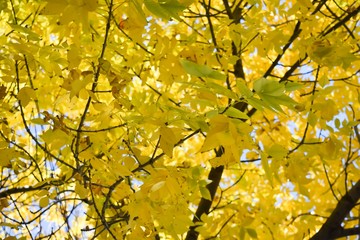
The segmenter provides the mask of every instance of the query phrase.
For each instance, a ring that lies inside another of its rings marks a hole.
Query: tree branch
[[[202,214],[208,214],[218,186],[220,182],[224,168],[224,166],[220,166],[215,168],[211,168],[211,170],[208,177],[208,180],[212,181],[211,183],[207,185],[207,189],[209,190],[211,197],[211,201],[204,198],[201,198],[201,200],[199,204],[196,212],[193,218],[193,223],[196,224],[196,223],[201,221],[201,218]],[[196,225],[192,226],[191,226],[188,232],[185,240],[196,240],[198,237],[199,233],[195,230],[196,226]],[[224,152],[224,151],[223,147],[219,147],[221,148],[216,152],[216,157],[220,157]]]
[[[265,78],[268,77],[279,62],[282,57],[283,57],[285,52],[299,35],[301,31],[300,27],[301,23],[299,20],[296,25],[292,35],[289,40],[284,46],[282,49],[282,54],[279,54],[273,62],[272,64],[265,73],[263,77]]]
[[[341,224],[349,213],[356,205],[360,198],[360,180],[341,198],[336,207],[330,216],[321,228],[310,240],[324,240],[335,239],[341,237],[357,234],[359,234],[359,228],[353,229],[346,229],[342,228]]]
[[[353,17],[357,15],[360,11],[360,6],[358,7],[346,16],[343,19],[339,21],[333,26],[324,33],[323,32],[322,36],[325,36],[334,31],[338,28],[345,24],[348,21]]]

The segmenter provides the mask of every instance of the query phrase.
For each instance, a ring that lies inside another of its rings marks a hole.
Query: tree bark
[[[218,186],[220,182],[224,168],[224,166],[220,166],[215,168],[213,167],[210,172],[208,178],[212,182],[207,185],[207,189],[209,190],[211,198],[211,201],[204,198],[201,198],[201,199],[196,212],[193,218],[193,223],[196,224],[197,222],[201,222],[201,218],[202,214],[208,214]],[[198,226],[195,225],[190,227],[185,240],[197,240],[199,233],[194,229]],[[219,150],[215,153],[217,157],[222,155],[224,150],[221,146]]]
[[[336,207],[330,216],[320,229],[310,240],[329,240],[351,235],[359,234],[359,228],[348,229],[344,229],[341,225],[345,218],[356,205],[360,198],[360,180],[341,198]]]

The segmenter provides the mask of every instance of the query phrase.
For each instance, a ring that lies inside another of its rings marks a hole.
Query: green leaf
[[[251,228],[247,228],[246,230],[250,237],[256,239],[257,239],[257,234],[255,229]]]
[[[193,167],[191,173],[192,171],[192,178],[195,179],[199,179],[200,176],[203,171],[203,168],[199,166],[195,166]]]
[[[297,104],[294,100],[285,94],[286,89],[284,84],[278,82],[273,80],[269,80],[265,78],[260,78],[254,82],[254,89],[260,98],[264,102],[263,106],[272,110],[279,112],[283,112],[283,111],[280,105],[286,106],[294,110]],[[295,89],[301,86],[297,84],[290,84],[288,89]]]
[[[183,67],[188,74],[199,77],[206,77],[219,80],[226,80],[226,76],[223,74],[215,70],[208,66],[204,65],[200,65],[191,61],[189,61],[185,59],[181,59],[180,62]]]
[[[238,96],[232,91],[225,87],[220,85],[213,82],[207,82],[206,85],[207,88],[213,89],[216,94],[220,94],[228,97],[232,99],[238,99]]]
[[[49,125],[49,123],[44,121],[44,119],[42,118],[33,118],[35,119],[31,119],[30,122],[35,124],[42,125]]]
[[[295,109],[295,105],[298,103],[286,95],[284,94],[280,96],[275,97],[270,95],[260,94],[259,95],[260,97],[270,108],[279,112],[283,112],[283,111],[280,105],[283,105],[288,107],[292,109]]]
[[[268,160],[269,162],[267,155],[263,153],[261,153],[261,163],[263,168],[265,172],[265,174],[267,178],[270,182],[271,186],[273,186],[273,175],[270,169],[269,163]]]
[[[178,20],[182,20],[179,17],[178,13],[186,9],[186,6],[185,6],[181,4],[176,0],[164,0],[160,1],[150,0],[144,0],[144,3],[147,9],[152,13],[157,16],[165,19],[174,18]]]
[[[279,96],[285,93],[285,89],[284,85],[278,82],[273,80],[269,80],[265,78],[260,78],[254,82],[254,90],[259,94],[264,94],[272,96]]]
[[[204,186],[200,186],[199,189],[202,197],[207,200],[212,201],[210,193],[208,189]]]
[[[255,98],[256,97],[252,97],[248,99],[247,98],[247,102],[252,106],[258,110],[262,111],[263,109],[268,107],[264,102],[259,99]]]
[[[303,88],[304,86],[303,84],[294,82],[288,82],[286,83],[285,84],[285,90],[288,92],[297,90]]]
[[[224,113],[226,115],[230,117],[232,117],[240,119],[248,119],[249,117],[243,112],[242,112],[239,110],[233,107],[229,107]]]
[[[240,240],[244,240],[245,238],[245,228],[243,227],[240,228],[239,238]]]
[[[161,18],[166,18],[164,19],[170,18],[169,14],[165,11],[163,9],[156,1],[150,0],[144,0],[144,3],[147,9],[152,13],[157,16]]]
[[[246,98],[249,98],[253,96],[253,92],[242,82],[244,81],[238,80],[236,81],[236,85],[242,96]]]
[[[140,16],[144,22],[145,20],[146,22],[146,17],[144,12],[139,2],[137,1],[139,0],[131,0],[130,2],[133,4],[138,14],[138,16]]]
[[[37,41],[41,40],[41,37],[37,34],[32,31],[28,28],[18,25],[14,24],[9,24],[12,28],[13,30],[18,32],[21,33],[26,34],[30,41],[31,40]],[[1,2],[0,5],[1,7]]]
[[[260,98],[266,103],[267,107],[268,108],[275,111],[279,112],[284,113],[284,112],[280,105],[276,100],[276,99],[270,96],[259,94]]]

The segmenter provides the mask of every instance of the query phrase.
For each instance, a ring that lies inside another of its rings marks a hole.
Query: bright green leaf
[[[178,13],[184,10],[186,7],[178,2],[177,0],[164,0],[160,1],[152,0],[144,0],[144,3],[147,9],[155,15],[162,18],[167,19],[172,17],[173,18],[180,20]]]
[[[269,80],[265,78],[260,78],[254,82],[254,90],[259,94],[263,94],[273,96],[279,96],[285,93],[285,89],[284,85],[278,82],[273,80]]]
[[[199,189],[202,197],[207,200],[212,201],[210,193],[208,189],[204,186],[200,186]]]
[[[224,113],[226,115],[230,117],[232,117],[240,119],[247,119],[249,118],[246,113],[242,112],[239,110],[233,107],[229,107],[229,109],[228,107]]]
[[[188,74],[199,77],[203,77],[206,78],[206,77],[215,79],[220,80],[226,80],[226,76],[223,74],[215,70],[210,67],[205,65],[201,65],[185,59],[181,59],[180,62],[183,67]]]
[[[285,90],[288,92],[294,91],[300,89],[304,87],[304,85],[300,83],[294,82],[286,82],[285,85]]]
[[[253,92],[244,84],[243,80],[237,80],[236,83],[236,85],[238,89],[243,97],[248,98],[252,97],[253,96]]]

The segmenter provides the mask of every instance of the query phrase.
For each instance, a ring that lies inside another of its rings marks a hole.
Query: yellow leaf
[[[91,75],[87,75],[84,79],[77,79],[72,82],[71,81],[71,86],[70,99],[71,99],[75,96],[79,96],[79,92],[82,90],[85,90],[86,85],[90,83],[92,79],[92,77]]]
[[[239,110],[233,107],[228,107],[230,108],[227,108],[224,114],[230,117],[231,117],[239,119],[248,119],[249,117],[243,112],[242,112]]]
[[[53,129],[55,130],[49,129],[41,135],[41,138],[49,145],[51,149],[56,150],[57,150],[66,145],[71,143],[71,137],[68,135],[63,131],[59,129]]]
[[[135,167],[137,162],[135,160],[133,157],[124,157],[122,160],[124,165],[127,169],[131,170]]]
[[[13,228],[18,228],[20,225],[10,223],[2,222],[1,221],[0,226],[1,226]],[[12,239],[14,240],[18,239],[15,237],[8,237],[4,239],[5,240],[5,239],[12,240]]]
[[[36,97],[35,91],[31,88],[29,87],[25,87],[19,90],[17,97],[20,102],[20,104],[24,107],[26,107],[30,101],[35,99]]]
[[[109,163],[109,168],[114,171],[114,173],[118,176],[119,176],[123,177],[132,175],[132,173],[127,166],[125,166],[123,162],[119,160],[114,160]]]
[[[311,112],[310,112],[308,116],[308,121],[310,125],[310,126],[314,127],[318,121],[318,119],[315,113]]]
[[[270,169],[269,160],[266,154],[262,153],[261,154],[261,160],[262,166],[265,172],[265,174],[267,178],[270,182],[271,186],[273,186],[273,174],[271,170]]]
[[[13,160],[15,158],[21,157],[21,154],[15,150],[11,148],[7,148],[9,149],[0,149],[0,166],[2,167],[6,167],[11,168],[11,160]]]
[[[89,192],[88,189],[85,188],[81,183],[77,182],[75,186],[75,193],[77,193],[78,194],[80,198],[85,198],[87,197]]]
[[[92,12],[90,11],[95,11],[97,9],[98,5],[98,1],[96,0],[84,0],[84,7],[86,10]]]
[[[230,133],[229,132],[229,119],[225,116],[221,115],[217,115],[210,120],[210,130],[208,133],[201,149],[202,152],[208,151],[219,146],[220,145],[229,145],[233,143],[233,140]]]
[[[91,160],[91,164],[94,169],[100,170],[104,169],[104,168],[106,165],[105,161],[102,160],[98,158],[92,158]]]
[[[322,58],[328,55],[333,51],[333,47],[331,45],[329,41],[325,40],[315,40],[311,46],[310,50],[310,54],[312,54],[317,58]]]
[[[328,121],[332,120],[334,116],[338,113],[338,108],[337,110],[336,104],[333,100],[329,99],[327,99],[326,102],[320,102],[313,105],[313,109],[316,110],[320,110],[321,118],[327,121]]]
[[[46,190],[42,190],[38,192],[37,195],[37,196],[42,197],[48,194],[48,191]]]
[[[0,201],[0,210],[1,210],[9,206],[10,205],[7,199],[5,198],[1,198]]]
[[[206,138],[201,148],[201,152],[205,152],[213,149],[217,147],[222,144],[219,140],[219,138],[221,139],[221,137],[217,137],[219,136],[217,135],[222,135],[221,131],[220,133],[211,134],[209,133]]]
[[[273,144],[275,145],[272,145],[268,151],[267,150],[268,155],[274,158],[281,159],[287,155],[288,151],[282,146],[278,144]]]
[[[67,1],[49,0],[47,0],[47,4],[44,9],[43,9],[41,13],[44,14],[48,15],[59,14],[59,9],[64,9],[68,5]]]
[[[181,189],[178,183],[175,178],[172,177],[168,177],[166,180],[166,186],[169,192],[169,194],[174,195],[179,194],[181,190]]]
[[[321,145],[319,149],[319,153],[321,157],[325,160],[327,159],[330,160],[335,160],[337,155],[339,154],[339,150],[341,149],[342,145],[342,143],[336,139],[334,139],[330,138],[326,143],[322,144]]]
[[[177,141],[178,141],[176,136],[170,127],[162,126],[160,129],[160,137],[161,135],[160,142],[160,146],[164,153],[170,157],[174,156],[173,155],[173,149]]]
[[[165,181],[161,181],[156,183],[150,188],[150,192],[154,192],[159,190],[160,189],[164,187],[166,182]]]
[[[78,67],[80,63],[82,58],[81,59],[80,53],[81,55],[79,48],[74,44],[73,43],[70,47],[70,48],[67,53],[67,58],[69,63],[68,68],[71,69]]]
[[[9,237],[5,237],[4,240],[17,240],[17,238],[13,236],[7,236]]]
[[[44,208],[48,206],[49,202],[49,198],[46,196],[42,198],[39,200],[39,206],[42,208]]]

